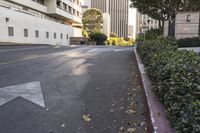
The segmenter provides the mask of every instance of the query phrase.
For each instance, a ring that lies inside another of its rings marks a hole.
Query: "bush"
[[[119,36],[115,33],[111,32],[110,35],[111,39],[113,37],[117,37]]]
[[[195,38],[191,38],[179,39],[178,42],[178,46],[181,47],[200,47],[200,37],[193,37]]]
[[[148,40],[154,40],[161,36],[163,35],[161,34],[163,34],[161,29],[150,29],[152,30],[148,30],[145,34],[145,39]]]
[[[153,90],[165,106],[168,114],[168,117],[172,125],[176,130],[177,133],[200,133],[200,68],[200,56],[196,53],[189,51],[178,51],[176,45],[174,45],[174,41],[166,39],[159,39],[152,41],[148,41],[143,44],[138,46],[138,50],[141,56],[146,68],[147,73],[152,81]]]
[[[121,46],[133,46],[134,44],[134,40],[132,39],[127,40],[129,41],[125,41],[124,38],[123,38],[112,37],[108,39],[106,43],[108,44],[106,45],[110,45]]]
[[[96,45],[105,45],[105,41],[107,40],[107,36],[105,34],[98,32],[94,32],[96,33],[91,33],[89,36],[90,40],[97,42],[96,43]]]

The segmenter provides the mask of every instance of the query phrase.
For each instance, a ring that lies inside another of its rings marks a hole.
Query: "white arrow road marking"
[[[45,104],[41,88],[41,85],[39,81],[35,81],[37,82],[33,82],[17,85],[9,86],[1,88],[0,89],[0,106],[20,96],[21,97],[26,99],[30,101],[43,107],[45,107]]]

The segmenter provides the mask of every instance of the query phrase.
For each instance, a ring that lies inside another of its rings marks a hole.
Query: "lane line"
[[[0,49],[0,53],[5,52],[19,51],[25,50],[29,50],[34,49],[32,50],[36,49],[47,48],[50,46],[42,46],[44,47],[39,47],[29,48],[25,48],[15,49],[1,50]]]
[[[37,58],[43,56],[41,55],[33,55],[23,58],[11,61],[7,61],[7,62],[0,63],[0,66],[10,64],[19,62],[24,61],[25,61]]]

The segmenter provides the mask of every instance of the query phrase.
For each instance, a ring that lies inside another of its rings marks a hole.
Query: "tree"
[[[86,10],[83,14],[82,20],[83,24],[83,31],[88,33],[88,34],[97,32],[101,32],[102,31],[103,17],[101,11],[97,9],[94,8]]]
[[[200,9],[200,1],[198,0],[131,0],[131,5],[129,6],[137,8],[140,13],[146,14],[154,19],[159,20],[163,22],[166,20],[174,20],[177,12],[184,11],[199,11]]]

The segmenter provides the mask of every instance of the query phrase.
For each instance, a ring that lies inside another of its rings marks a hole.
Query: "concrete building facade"
[[[75,24],[81,24],[81,12],[82,14],[81,4],[79,0],[0,0],[0,30],[1,28],[0,37],[0,42],[18,43],[39,44],[65,45],[69,45],[70,37],[78,37],[82,36],[81,33],[81,29],[72,26]]]
[[[200,12],[181,12],[176,15],[175,24],[175,38],[179,39],[182,38],[186,38],[199,37],[200,35]]]
[[[143,14],[142,14],[139,12],[137,12],[136,21],[137,19],[136,30],[136,34],[144,33],[149,29],[155,29],[159,28],[159,24],[158,20],[153,19],[147,15]]]
[[[128,38],[128,17],[129,1],[127,0],[85,0],[85,4],[89,4],[88,7],[100,9],[102,12],[103,13],[109,13],[110,15],[110,31],[115,33],[120,37]]]

